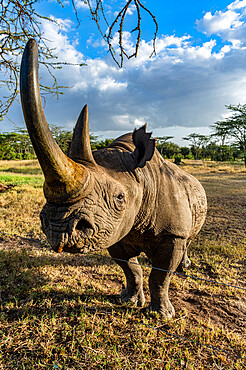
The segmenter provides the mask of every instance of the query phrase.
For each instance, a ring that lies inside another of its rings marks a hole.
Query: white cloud
[[[88,48],[92,48],[90,47],[96,48],[105,47],[107,48],[105,40],[103,38],[99,39],[95,39],[95,35],[93,34],[92,33],[86,43],[87,47]]]
[[[76,9],[90,10],[89,9],[87,2],[83,0],[77,0],[75,1]],[[94,3],[93,0],[92,3]]]
[[[226,45],[222,47],[219,52],[215,55],[216,59],[221,59],[225,57],[225,55],[231,51],[232,47],[228,45]]]
[[[157,49],[157,53],[167,47],[174,46],[180,47],[188,44],[185,42],[191,39],[191,36],[187,35],[180,37],[178,37],[174,35],[168,35],[157,39],[157,43],[156,47]]]
[[[202,19],[196,22],[198,27],[198,29],[203,31],[207,34],[210,35],[228,30],[235,29],[239,27],[243,24],[239,19],[240,19],[240,15],[237,13],[231,10],[227,10],[226,12],[218,11],[217,11],[213,16],[211,12],[207,12]]]
[[[99,81],[98,86],[99,91],[104,91],[111,90],[115,91],[120,89],[128,87],[127,86],[127,82],[120,82],[114,81],[116,80],[109,77],[111,76],[106,76],[105,78],[101,78]]]
[[[205,42],[202,46],[191,47],[187,47],[186,49],[187,55],[188,56],[193,59],[198,58],[204,59],[208,59],[211,58],[212,55],[216,55],[217,54],[213,54],[213,49],[216,44],[216,41],[214,40],[210,40],[209,42]]]
[[[240,9],[246,7],[246,0],[237,0],[233,2],[234,3],[229,4],[227,8],[231,10]]]
[[[128,8],[126,14],[131,16],[132,15],[136,12],[136,5],[132,3],[128,6]],[[117,17],[119,13],[119,12],[122,8],[118,11],[116,11],[113,13],[114,17]],[[129,2],[127,1],[129,0],[125,1],[125,3]]]
[[[130,4],[130,5],[127,10],[127,13],[125,14],[132,15],[133,15],[136,10],[136,6],[134,4]]]
[[[216,11],[213,15],[211,12],[207,12],[202,19],[196,21],[197,29],[208,35],[215,35],[220,37],[223,43],[230,43],[231,50],[236,49],[243,50],[246,46],[246,0],[236,0],[227,6],[226,10],[222,11]],[[217,57],[225,55],[223,51]]]

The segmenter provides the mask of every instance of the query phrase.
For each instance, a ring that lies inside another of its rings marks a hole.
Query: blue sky
[[[76,1],[81,24],[78,28],[70,2],[64,2],[64,9],[54,1],[40,1],[37,9],[43,14],[56,19],[60,26],[43,21],[42,28],[44,35],[48,40],[50,46],[55,47],[60,60],[75,63],[86,62],[86,67],[70,66],[56,72],[56,77],[61,85],[70,86],[57,102],[55,98],[47,98],[45,109],[48,122],[60,125],[67,129],[72,129],[84,104],[89,106],[91,132],[104,137],[116,137],[147,122],[149,130],[153,131],[153,136],[171,135],[178,144],[187,145],[181,138],[192,132],[206,134],[210,132],[209,125],[229,114],[224,106],[230,104],[246,104],[246,0],[226,1],[213,1],[209,0],[160,2],[156,0],[143,2],[157,18],[159,29],[156,47],[158,54],[150,59],[153,32],[154,26],[150,17],[144,17],[141,46],[138,59],[127,60],[122,69],[118,68],[110,56],[95,25],[90,19],[89,11],[84,3]],[[105,10],[110,18],[126,1],[104,0]],[[128,16],[128,28],[124,34],[125,46],[131,51],[133,41],[129,32],[134,21],[135,14],[133,10]],[[24,126],[20,105],[17,101],[8,115],[19,126]],[[0,125],[0,131],[11,131],[15,126],[6,118]],[[42,68],[39,76],[46,81],[49,77]]]

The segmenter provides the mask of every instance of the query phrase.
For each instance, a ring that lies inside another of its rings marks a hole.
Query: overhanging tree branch
[[[91,0],[87,0],[88,5],[92,16],[92,19],[96,22],[98,29],[106,43],[108,44],[109,51],[113,59],[119,67],[123,67],[124,57],[130,59],[134,57],[137,57],[140,45],[141,37],[141,29],[142,9],[151,17],[155,27],[153,38],[153,50],[150,57],[156,54],[156,41],[158,29],[158,24],[155,17],[150,10],[145,7],[140,0],[129,0],[125,5],[118,13],[115,18],[112,22],[111,25],[106,16],[103,7],[103,0],[97,0],[94,9]],[[130,33],[137,32],[136,42],[135,45],[135,49],[133,53],[128,53],[124,44],[123,38],[127,12],[130,10],[130,6],[136,9],[137,16],[136,27]],[[115,49],[112,43],[115,32],[118,32],[119,36],[118,44],[119,48],[119,60],[118,62]],[[104,33],[101,22],[101,18],[106,22],[107,29]],[[120,25],[116,31],[117,24]]]
[[[50,93],[59,96],[62,86],[59,85],[53,70],[60,68],[68,63],[56,60],[55,50],[48,47],[47,42],[44,37],[42,31],[42,22],[44,20],[57,24],[55,19],[44,16],[36,12],[36,5],[39,0],[0,0],[0,86],[3,92],[0,102],[0,120],[8,113],[10,107],[19,93],[19,83],[18,79],[20,64],[19,56],[23,52],[26,42],[31,38],[35,38],[40,45],[40,53],[39,60],[47,69],[52,78],[52,83],[48,86],[41,86],[41,92]],[[137,57],[141,39],[141,21],[143,9],[152,19],[155,26],[155,32],[153,38],[153,50],[152,55],[155,54],[155,45],[158,28],[157,22],[153,14],[144,6],[140,0],[130,0],[125,4],[111,24],[107,18],[104,10],[105,0],[88,0],[84,2],[88,5],[91,15],[108,46],[111,54],[118,66],[122,68],[124,57],[128,58]],[[133,53],[129,55],[124,44],[123,37],[127,12],[131,6],[135,7],[137,15],[137,26],[132,32],[137,31],[135,49]],[[112,41],[116,30],[119,34],[119,38],[118,43],[120,51],[120,59],[118,62]],[[74,0],[69,0],[73,7],[75,16],[78,27],[80,23],[76,3]],[[107,26],[107,32],[102,32],[103,24]],[[57,0],[57,3],[64,7],[61,1]],[[117,22],[119,25],[119,30],[115,29]]]

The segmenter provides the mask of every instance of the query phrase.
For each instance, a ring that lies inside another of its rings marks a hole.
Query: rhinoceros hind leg
[[[107,249],[111,256],[115,261],[123,270],[126,277],[127,286],[125,290],[123,290],[120,296],[122,302],[128,302],[140,307],[144,306],[145,300],[143,289],[143,278],[141,266],[138,263],[137,257],[133,257],[129,258],[129,256],[125,251],[120,245],[121,244],[117,244]],[[127,262],[117,260],[119,259],[126,260]]]
[[[181,238],[169,237],[165,237],[163,244],[159,247],[154,256],[151,257],[153,267],[157,267],[157,269],[152,268],[149,280],[149,285],[151,297],[151,302],[147,310],[157,312],[163,317],[167,319],[171,319],[175,315],[175,311],[169,299],[168,295],[168,291],[170,283],[171,278],[173,274],[169,271],[175,272],[177,268],[182,260],[186,246],[186,240]]]

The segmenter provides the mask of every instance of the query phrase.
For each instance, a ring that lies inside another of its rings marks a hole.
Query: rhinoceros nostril
[[[75,228],[77,231],[81,231],[87,236],[93,236],[94,232],[94,230],[92,226],[87,220],[83,219],[82,219],[80,220],[79,220],[75,227]]]

